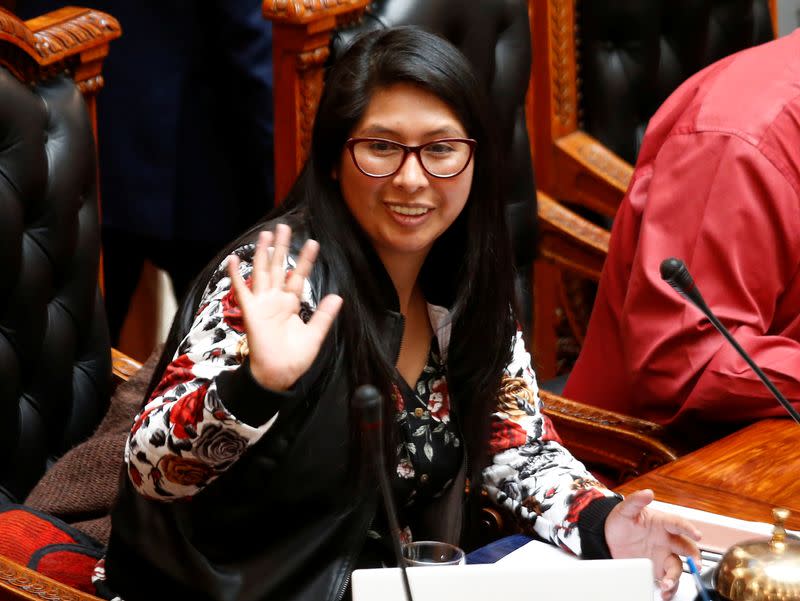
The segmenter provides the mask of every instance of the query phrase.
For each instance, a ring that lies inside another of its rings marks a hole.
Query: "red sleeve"
[[[683,299],[660,278],[659,265],[664,258],[674,256],[685,260],[705,301],[789,400],[800,401],[800,296],[800,204],[797,193],[780,171],[757,147],[734,135],[709,132],[670,136],[664,144],[650,172],[637,179],[629,193],[630,206],[620,214],[616,228],[640,228],[638,243],[630,268],[630,278],[620,318],[623,359],[640,402],[652,403],[648,410],[668,415],[691,410],[712,419],[736,421],[786,414],[749,367],[695,307]],[[675,413],[675,399],[686,400]]]

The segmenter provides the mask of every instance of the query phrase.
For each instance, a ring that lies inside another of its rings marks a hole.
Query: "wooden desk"
[[[800,530],[800,426],[789,419],[774,419],[759,422],[628,482],[618,488],[623,495],[644,488],[654,489],[657,500],[747,520],[772,523],[771,508],[780,506],[793,512],[786,526]]]

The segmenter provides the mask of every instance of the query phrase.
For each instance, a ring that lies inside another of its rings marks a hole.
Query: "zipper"
[[[349,557],[347,562],[344,566],[346,570],[346,576],[342,583],[336,596],[334,601],[340,601],[342,600],[351,580],[352,574],[353,569],[350,569],[350,564],[352,560],[352,557]]]
[[[350,583],[354,566],[354,559],[358,552],[356,549],[360,546],[355,544],[351,546],[351,550],[348,554],[342,566],[345,576],[341,582],[334,598],[337,601],[341,601]],[[361,540],[361,546],[363,546],[363,541],[366,536],[366,531],[375,514],[375,496],[372,494],[363,515],[368,518],[361,522],[355,532],[363,532],[363,536],[359,536],[357,540]],[[368,509],[372,507],[372,512]]]

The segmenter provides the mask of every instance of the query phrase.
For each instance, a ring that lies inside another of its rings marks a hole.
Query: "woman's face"
[[[350,152],[345,148],[341,156],[340,167],[337,174],[345,201],[350,211],[367,235],[384,263],[388,260],[415,257],[423,260],[435,241],[455,220],[464,208],[470,191],[474,168],[472,159],[460,174],[450,178],[436,178],[425,171],[414,153],[409,153],[397,172],[387,177],[371,177],[361,172],[354,163]],[[374,137],[414,146],[445,138],[468,138],[468,133],[451,108],[436,96],[411,84],[402,83],[376,90],[362,118],[351,133],[351,137]]]

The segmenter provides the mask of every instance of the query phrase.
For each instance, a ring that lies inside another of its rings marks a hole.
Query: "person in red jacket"
[[[729,56],[693,76],[675,91],[650,121],[633,176],[614,223],[609,251],[585,342],[563,394],[570,398],[667,425],[690,446],[698,446],[755,420],[786,414],[752,370],[696,307],[679,296],[660,276],[659,264],[671,255],[685,261],[708,305],[789,400],[800,406],[800,132],[800,31],[788,36]]]

